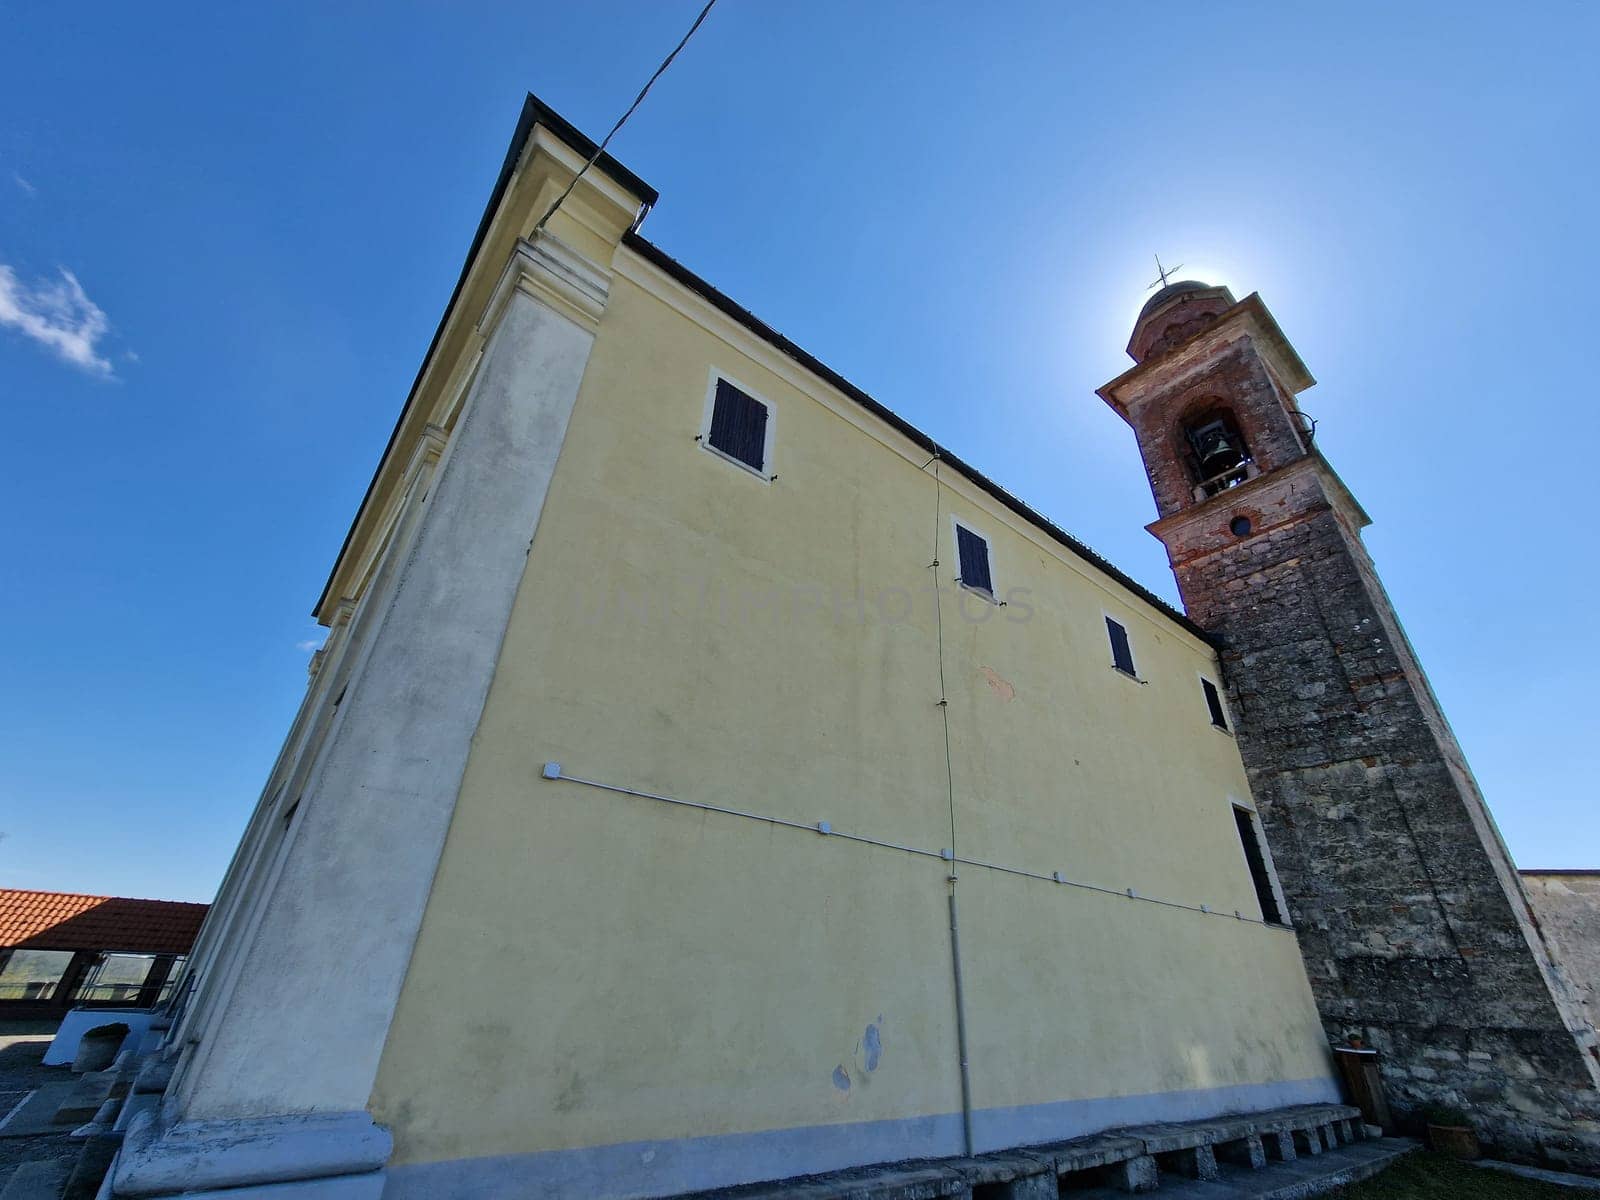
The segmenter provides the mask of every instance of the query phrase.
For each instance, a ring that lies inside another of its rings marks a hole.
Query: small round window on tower
[[[1242,537],[1247,535],[1251,532],[1252,526],[1251,520],[1246,516],[1241,515],[1233,518],[1230,524],[1230,529],[1235,536]]]

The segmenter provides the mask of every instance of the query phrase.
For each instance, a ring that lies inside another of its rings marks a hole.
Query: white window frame
[[[1139,673],[1138,657],[1135,652],[1131,626],[1128,620],[1101,608],[1102,618],[1098,634],[1106,639],[1105,645],[1109,664],[1114,673],[1123,678],[1142,684],[1148,681]],[[1133,672],[1124,672],[1117,664],[1106,621],[1113,621],[1122,627],[1128,639],[1129,654],[1132,659]]]
[[[1228,705],[1225,693],[1219,681],[1208,675],[1203,671],[1197,670],[1196,677],[1201,682],[1202,704],[1208,725],[1218,732],[1233,738],[1234,732],[1234,718]],[[1216,692],[1225,723],[1222,727],[1217,725],[1210,719],[1209,707],[1206,703],[1204,688],[1205,683],[1210,683]]]
[[[1270,887],[1282,919],[1281,923],[1267,921],[1265,912],[1259,915],[1263,923],[1273,928],[1292,928],[1290,912],[1263,824],[1253,803],[1248,803],[1230,795],[1228,801],[1230,826],[1234,819],[1234,811],[1241,811],[1247,814],[1261,852]],[[1254,883],[1247,855],[1242,844],[1238,846],[1239,862],[1243,868],[1245,877],[1252,880],[1251,894],[1254,898]],[[1238,831],[1235,826],[1231,831],[1237,842]]]
[[[776,476],[773,465],[777,408],[769,398],[728,373],[714,366],[710,368],[698,441],[701,448],[769,485]],[[762,468],[758,469],[713,446],[710,437],[718,381],[724,381],[764,406],[767,414],[764,436]]]
[[[963,589],[992,603],[999,604],[1000,591],[994,551],[994,541],[990,534],[970,520],[951,513],[950,518],[950,533],[954,572],[953,577]],[[991,586],[988,590],[970,585],[960,578],[961,563],[959,534],[957,530],[963,528],[984,541]]]

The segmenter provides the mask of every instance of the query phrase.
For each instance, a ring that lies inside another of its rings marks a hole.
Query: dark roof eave
[[[636,232],[625,233],[622,244],[641,255],[679,283],[697,293],[730,318],[849,397],[930,454],[935,453],[1002,504],[1105,575],[1124,586],[1141,599],[1213,648],[1220,648],[1219,640],[1031,507],[938,444],[934,440],[765,323]]]
[[[438,346],[473,265],[507,189],[526,142],[535,124],[544,126],[587,160],[599,146],[533,93],[529,92],[491,195],[473,237],[453,291],[419,367],[404,404],[312,612],[314,617],[321,612],[329,597],[336,576],[379,481],[383,469],[410,412],[419,386]],[[607,153],[599,156],[595,165],[641,200],[645,210],[653,206],[659,198],[658,192]]]
[[[833,386],[931,454],[936,453],[1005,506],[1207,644],[1219,648],[1217,639],[1085,545],[917,429],[631,229],[622,242],[769,344]],[[598,146],[531,92],[527,96],[503,164],[449,300],[420,365],[404,404],[313,611],[314,617],[326,605],[335,578],[415,400],[416,394],[496,213],[533,125],[543,124],[585,158],[594,153]],[[602,154],[595,164],[641,199],[646,210],[655,204],[659,194],[608,154]]]

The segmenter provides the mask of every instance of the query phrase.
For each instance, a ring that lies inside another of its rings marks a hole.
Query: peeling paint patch
[[[844,1065],[840,1064],[833,1071],[832,1080],[834,1087],[841,1092],[848,1092],[851,1087],[851,1078]]]
[[[990,667],[982,666],[980,669],[992,691],[1003,701],[1008,702],[1014,699],[1016,694],[1015,687]]]
[[[576,1071],[571,1071],[561,1091],[557,1096],[554,1104],[556,1111],[563,1113],[573,1112],[583,1107],[586,1101],[586,1088],[584,1078]]]
[[[882,1042],[879,1024],[873,1023],[867,1025],[863,1040],[864,1066],[867,1071],[871,1072],[876,1070],[882,1054]]]

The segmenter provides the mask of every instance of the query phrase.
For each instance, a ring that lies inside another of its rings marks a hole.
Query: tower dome
[[[1128,353],[1137,363],[1160,354],[1197,333],[1234,305],[1235,300],[1228,288],[1195,280],[1181,280],[1165,285],[1145,303],[1139,314],[1127,347]]]
[[[1144,304],[1139,315],[1140,320],[1168,302],[1184,294],[1211,289],[1211,285],[1195,280],[1182,280],[1173,282],[1162,287]]]

